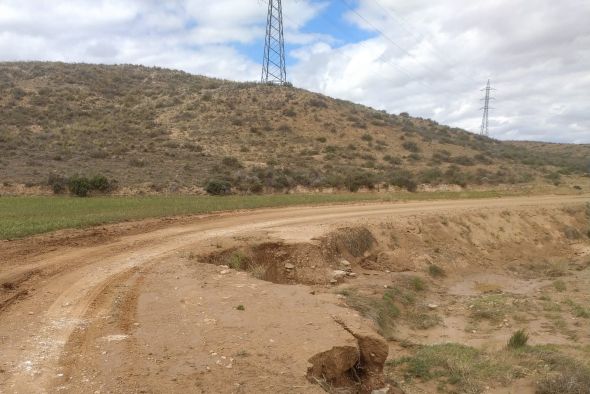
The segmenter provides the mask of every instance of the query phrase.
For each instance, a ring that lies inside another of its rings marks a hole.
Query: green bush
[[[71,193],[79,197],[87,197],[92,188],[89,179],[85,177],[73,176],[68,181],[68,188]]]
[[[445,277],[446,275],[446,273],[443,268],[440,267],[436,265],[433,264],[429,266],[428,270],[429,274],[433,277]]]
[[[211,195],[217,195],[215,196],[223,195],[227,195],[231,194],[231,185],[229,182],[222,180],[210,180],[207,184],[205,188],[206,192]]]
[[[390,180],[390,183],[395,186],[406,189],[411,192],[415,192],[417,190],[417,186],[416,182],[412,178],[411,172],[403,171],[398,173],[393,174]]]
[[[511,337],[507,345],[509,348],[516,349],[521,348],[527,345],[527,344],[529,337],[523,329],[519,329],[521,330],[516,331]]]
[[[373,190],[375,187],[376,180],[374,175],[370,173],[364,172],[358,172],[360,173],[351,174],[347,176],[346,181],[346,186],[349,191],[353,192],[357,192],[360,188],[365,187],[370,190]]]
[[[101,175],[97,175],[89,179],[89,183],[91,190],[94,190],[99,191],[105,193],[111,190],[112,186],[111,183],[105,176]]]

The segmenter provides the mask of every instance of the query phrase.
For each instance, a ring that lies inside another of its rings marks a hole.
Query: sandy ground
[[[245,243],[269,239],[286,243],[311,242],[337,227],[398,221],[402,218],[451,214],[469,215],[473,212],[578,206],[590,200],[590,196],[546,196],[541,197],[286,208],[222,214],[146,223],[144,231],[141,224],[112,226],[79,232],[69,231],[0,244],[0,393],[88,392],[92,393],[249,392],[321,393],[323,389],[306,378],[309,358],[335,346],[354,346],[356,339],[335,320],[341,320],[356,331],[373,331],[371,325],[350,308],[327,285],[325,291],[318,291],[318,286],[279,284],[256,279],[247,273],[195,261],[193,254],[212,253],[238,242]],[[467,276],[459,281],[449,279],[445,285],[453,296],[470,296],[476,283],[506,283],[499,272],[490,277]],[[423,334],[425,343],[452,333],[453,321],[449,319],[446,332],[440,330]],[[359,286],[391,280],[391,272],[374,278],[367,274],[358,279]],[[532,292],[546,284],[541,281],[506,284],[521,292],[529,286]]]

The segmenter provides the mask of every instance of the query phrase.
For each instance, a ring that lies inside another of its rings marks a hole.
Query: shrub
[[[416,182],[412,179],[412,175],[409,172],[403,171],[402,172],[396,173],[392,175],[390,182],[393,185],[402,188],[404,188],[411,192],[415,192],[417,190],[417,186]]]
[[[350,192],[357,192],[361,187],[365,187],[369,189],[369,190],[373,190],[375,186],[376,181],[374,175],[370,173],[361,172],[349,175],[346,180],[346,186]]]
[[[241,166],[241,164],[237,158],[233,157],[224,157],[222,160],[222,164],[227,167],[232,168],[240,168]]]
[[[86,197],[91,190],[91,185],[89,180],[85,177],[80,177],[76,176],[69,179],[68,184],[68,188],[71,193],[79,197]]]
[[[424,281],[419,277],[418,277],[415,276],[410,278],[410,285],[417,291],[423,291],[426,289],[426,285]]]
[[[558,292],[562,292],[566,290],[567,287],[564,281],[560,280],[556,280],[553,284],[555,288]]]
[[[259,179],[253,179],[250,183],[250,184],[248,188],[249,192],[255,194],[262,193],[264,189],[264,185],[262,183]]]
[[[527,344],[529,337],[523,329],[520,329],[513,334],[509,340],[507,346],[512,349],[516,349],[521,348],[527,345]]]
[[[361,136],[361,138],[364,142],[365,141],[369,142],[373,140],[373,138],[370,134],[366,133]]]
[[[67,185],[67,179],[64,177],[60,175],[55,174],[51,174],[48,178],[47,185],[51,187],[54,194],[60,194],[64,192],[65,192]]]
[[[403,148],[411,152],[416,153],[420,151],[420,150],[418,146],[415,142],[407,141],[402,144]]]
[[[222,180],[210,180],[207,184],[205,188],[206,192],[211,195],[215,195],[218,196],[223,195],[227,195],[231,194],[231,185],[229,182]]]
[[[292,129],[289,125],[285,124],[282,124],[276,129],[281,132],[287,133],[292,131]]]
[[[283,112],[285,116],[291,117],[295,117],[297,115],[296,111],[292,108],[288,108],[290,109],[287,109]]]
[[[102,192],[106,192],[110,191],[112,186],[108,179],[105,176],[101,175],[97,175],[89,179],[89,183],[91,191],[92,190],[96,190]]]
[[[442,179],[443,175],[441,171],[437,168],[430,168],[425,170],[419,175],[421,183],[434,184],[440,183]]]
[[[308,101],[308,104],[313,107],[320,108],[327,108],[327,105],[325,101],[321,99],[317,98],[313,98]]]
[[[446,273],[443,268],[440,267],[436,265],[433,264],[429,266],[428,270],[429,274],[433,277],[442,277],[446,276]]]
[[[384,157],[383,155],[383,160],[393,165],[398,165],[402,164],[402,160],[396,157],[389,155],[385,155]]]

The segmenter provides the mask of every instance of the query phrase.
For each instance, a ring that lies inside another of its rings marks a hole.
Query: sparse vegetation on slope
[[[351,191],[393,185],[412,191],[420,184],[490,185],[524,183],[536,180],[552,184],[560,183],[564,175],[587,175],[590,169],[590,147],[552,144],[505,143],[403,114],[398,116],[340,100],[336,100],[295,88],[231,82],[190,75],[184,72],[135,66],[107,66],[53,63],[0,63],[0,182],[6,184],[47,185],[48,177],[83,177],[98,173],[118,181],[121,188],[155,192],[191,192],[202,189],[213,180],[231,185],[231,192],[248,193],[289,190],[297,187],[347,189]]]

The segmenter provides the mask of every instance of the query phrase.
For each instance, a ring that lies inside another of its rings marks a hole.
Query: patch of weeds
[[[547,277],[555,278],[564,276],[567,271],[567,264],[563,263],[555,262],[541,262],[537,263],[532,263],[524,265],[524,267],[533,273]]]
[[[590,392],[590,368],[579,361],[560,353],[555,346],[527,346],[525,341],[523,346],[504,349],[494,352],[486,352],[467,346],[453,343],[420,347],[413,355],[386,362],[389,372],[400,372],[407,383],[416,378],[425,381],[435,380],[440,392],[481,393],[486,385],[497,384],[505,385],[514,380],[529,376],[538,379],[537,394],[577,394]],[[523,344],[523,337],[519,334],[518,344]]]
[[[378,327],[380,334],[387,338],[392,338],[395,323],[395,319],[399,317],[400,311],[394,302],[395,294],[391,291],[386,291],[381,299],[367,296],[360,294],[354,289],[345,289],[338,292],[346,297],[346,302],[348,306],[356,310],[364,316],[374,321]]]
[[[576,303],[570,299],[568,299],[564,301],[568,306],[570,306],[575,317],[581,318],[590,319],[590,311],[586,308],[583,307],[583,306]]]
[[[567,288],[565,282],[562,280],[557,280],[553,282],[554,289],[555,288],[558,292],[562,292],[566,290]]]
[[[401,303],[407,306],[410,305],[414,305],[416,302],[416,294],[414,291],[402,288],[396,286],[388,291],[391,296],[395,296]]]
[[[506,297],[502,295],[487,295],[476,299],[470,307],[471,310],[470,317],[476,320],[487,320],[496,323],[502,320],[505,316],[507,312],[511,309],[507,302]]]
[[[245,306],[241,304],[237,306],[236,309],[236,310],[241,311],[245,311]]]
[[[264,279],[267,270],[265,266],[261,264],[254,264],[249,267],[248,272],[254,277],[261,280]]]
[[[561,307],[559,303],[555,302],[548,301],[543,303],[543,310],[547,312],[561,312]]]
[[[357,257],[361,256],[372,247],[375,242],[375,239],[369,230],[363,227],[354,227],[352,228],[343,228],[333,233],[331,241],[339,248],[342,248],[349,252],[352,256]]]
[[[520,329],[513,334],[509,340],[507,346],[512,349],[518,349],[523,347],[527,345],[529,338],[528,334],[526,333],[524,329]]]
[[[450,343],[421,347],[414,355],[387,362],[388,366],[403,368],[405,379],[409,380],[416,378],[426,381],[434,379],[441,380],[439,385],[444,391],[448,391],[445,386],[450,385],[455,386],[461,392],[480,392],[485,381],[506,376],[510,370],[510,366],[495,362],[480,351],[472,347],[459,344]]]
[[[424,281],[424,280],[419,277],[415,276],[411,277],[410,276],[409,283],[415,291],[422,291],[426,290],[427,287],[425,282]]]
[[[227,258],[226,265],[235,270],[240,270],[244,268],[244,264],[246,259],[246,257],[243,253],[239,251],[236,251],[233,253]]]
[[[445,277],[446,275],[446,273],[443,268],[442,268],[437,265],[433,264],[428,266],[428,272],[432,277],[436,278]]]
[[[590,393],[590,368],[579,361],[563,355],[549,349],[540,348],[535,350],[536,355],[548,365],[550,369],[539,381],[537,387],[537,394],[571,394]]]
[[[440,324],[443,320],[436,314],[428,313],[424,310],[422,311],[412,311],[408,313],[407,318],[412,328],[417,329],[424,330],[432,328]]]

